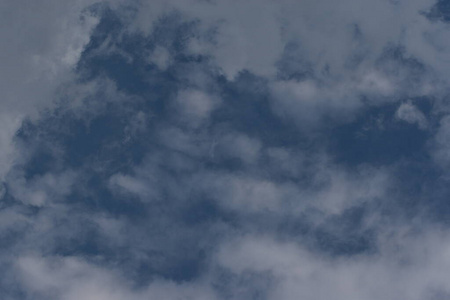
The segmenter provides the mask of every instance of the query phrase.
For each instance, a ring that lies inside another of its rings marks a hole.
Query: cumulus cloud
[[[176,100],[176,108],[180,114],[180,117],[185,119],[188,123],[195,127],[200,125],[209,119],[210,115],[213,111],[219,104],[219,100],[213,95],[209,95],[201,91],[195,90],[186,90],[178,93]]]
[[[234,133],[231,132],[221,137],[215,142],[218,143],[214,145],[213,154],[217,154],[218,153],[226,157],[238,159],[245,163],[253,163],[257,162],[261,154],[261,150],[262,146],[260,141],[256,138],[252,138],[244,134]]]
[[[408,102],[400,105],[396,112],[396,118],[411,124],[415,124],[422,130],[427,128],[428,126],[426,118],[422,112],[410,102]]]
[[[167,49],[164,48],[160,46],[154,49],[149,56],[148,59],[149,62],[154,64],[160,68],[158,69],[165,70],[170,66],[171,62],[171,56]]]
[[[39,110],[50,104],[55,100],[54,93],[59,85],[70,78],[72,69],[76,65],[85,46],[90,41],[90,32],[98,22],[97,18],[85,9],[93,1],[74,1],[69,4],[56,1],[45,1],[38,3],[31,1],[5,1],[0,5],[3,13],[0,35],[3,50],[0,59],[2,70],[0,77],[2,96],[2,114],[1,118],[5,123],[1,130],[2,142],[0,158],[2,168],[0,173],[3,178],[12,163],[14,149],[11,140],[24,118],[31,115],[36,116]]]
[[[398,248],[394,249],[387,247],[377,257],[361,256],[349,260],[348,258],[331,260],[306,250],[300,245],[271,239],[266,237],[246,237],[224,244],[218,253],[218,263],[238,274],[246,272],[267,272],[273,275],[274,286],[267,293],[268,299],[327,299],[331,298],[340,299],[396,299],[400,297],[407,297],[411,299],[444,299],[449,295],[449,291],[442,272],[448,262],[446,253],[447,243],[431,232],[419,237],[396,237],[402,239],[394,242]],[[432,256],[427,255],[428,250],[432,252]]]
[[[5,50],[1,55],[0,88],[5,92],[1,101],[0,160],[0,266],[9,276],[0,279],[0,293],[7,299],[294,299],[441,299],[450,296],[446,283],[448,226],[438,215],[448,212],[446,167],[449,161],[448,72],[448,23],[429,14],[440,10],[433,0],[394,1],[264,0],[235,1],[171,0],[112,1],[97,3],[88,0],[55,2],[49,0],[38,4],[30,1],[5,1],[0,6],[6,12],[0,34]],[[399,126],[401,121],[415,126]]]
[[[42,176],[36,176],[34,179],[26,180],[22,174],[17,174],[9,173],[8,180],[9,184],[9,192],[18,200],[30,205],[39,207],[47,204],[53,201],[64,201],[65,197],[71,192],[72,186],[74,184],[76,175],[73,171],[67,171],[57,174],[48,173]]]
[[[127,281],[126,277],[122,277],[113,270],[105,269],[75,257],[43,257],[29,256],[19,258],[16,268],[19,278],[28,289],[29,295],[33,295],[39,299],[57,299],[72,300],[81,298],[90,300],[105,299],[143,299],[163,297],[167,299],[180,299],[180,297],[186,299],[215,299],[214,294],[200,283],[196,285],[189,285],[177,284],[172,282],[156,281],[146,289],[134,289],[131,284]]]

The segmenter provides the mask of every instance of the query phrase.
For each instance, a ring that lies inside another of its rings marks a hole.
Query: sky
[[[145,300],[152,299],[183,300],[443,300],[450,299],[450,58],[450,1],[444,0],[164,0],[2,0],[0,6],[0,300]]]

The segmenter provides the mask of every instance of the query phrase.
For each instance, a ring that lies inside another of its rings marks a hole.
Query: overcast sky
[[[1,0],[0,13],[0,299],[5,300],[299,300],[450,300],[450,2],[446,0],[97,0]]]

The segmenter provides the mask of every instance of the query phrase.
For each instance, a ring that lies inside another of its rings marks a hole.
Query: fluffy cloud
[[[428,12],[440,13],[433,0],[395,1],[255,1],[152,0],[95,2],[84,0],[72,2],[5,1],[0,6],[6,13],[0,33],[5,50],[1,55],[0,87],[3,91],[0,138],[0,267],[11,275],[0,279],[0,293],[7,299],[281,299],[432,299],[449,298],[445,271],[448,267],[448,227],[438,215],[449,211],[446,171],[450,143],[447,96],[448,24]]]
[[[186,90],[178,93],[176,100],[176,108],[179,113],[181,118],[184,118],[187,122],[195,127],[201,125],[203,122],[208,120],[212,111],[219,105],[219,100],[214,97],[216,96],[205,94],[204,92],[193,90]]]
[[[158,298],[162,297],[168,299],[215,299],[214,294],[200,283],[196,285],[189,285],[177,284],[172,282],[156,281],[150,286],[144,289],[134,289],[127,279],[115,273],[114,270],[108,270],[74,257],[41,257],[29,256],[19,258],[16,267],[19,278],[28,289],[28,295],[32,295],[38,299],[56,299],[73,300],[81,298],[90,300],[109,299],[138,299]]]
[[[85,46],[90,41],[90,32],[98,22],[97,18],[85,8],[95,2],[82,0],[65,3],[57,1],[45,1],[37,3],[32,1],[3,1],[0,8],[3,13],[0,35],[2,46],[0,81],[2,111],[1,118],[4,123],[1,130],[2,146],[0,157],[1,166],[0,175],[3,178],[13,161],[14,147],[11,140],[24,118],[31,115],[36,116],[40,109],[44,108],[55,100],[54,93],[61,84],[72,76],[71,71],[76,65]]]
[[[430,233],[424,235],[409,237],[396,236],[397,241],[390,240],[388,245],[376,256],[360,256],[352,259],[344,258],[331,260],[318,254],[307,251],[301,245],[272,239],[265,237],[252,237],[246,236],[223,245],[218,254],[218,263],[238,274],[246,272],[267,272],[272,275],[273,286],[266,294],[267,299],[327,299],[331,297],[337,299],[396,299],[400,297],[407,297],[411,299],[445,299],[450,292],[445,282],[444,271],[448,262],[446,233],[436,234]]]
[[[410,102],[405,103],[401,104],[396,112],[396,117],[399,119],[411,124],[415,124],[421,129],[426,129],[428,126],[426,118],[422,112]]]

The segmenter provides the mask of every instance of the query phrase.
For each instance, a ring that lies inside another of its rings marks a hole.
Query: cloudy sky
[[[450,1],[444,0],[215,0],[1,0],[0,7],[0,299],[5,300],[248,300],[450,300],[450,34]]]

